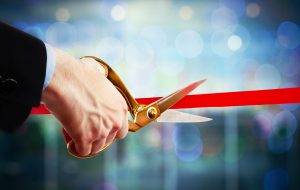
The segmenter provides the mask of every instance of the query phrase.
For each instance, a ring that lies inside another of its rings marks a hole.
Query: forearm
[[[95,153],[106,144],[110,144],[116,139],[122,138],[128,133],[127,110],[126,102],[118,91],[104,75],[104,69],[94,60],[87,59],[79,61],[70,55],[50,46],[45,47],[43,42],[25,33],[4,24],[0,22],[0,40],[2,43],[0,51],[2,60],[0,66],[0,74],[4,77],[11,77],[17,84],[16,88],[5,94],[0,95],[0,117],[1,127],[10,130],[19,126],[26,118],[29,114],[32,106],[38,106],[42,100],[55,117],[61,122],[69,136],[73,141],[79,154],[84,156]]]

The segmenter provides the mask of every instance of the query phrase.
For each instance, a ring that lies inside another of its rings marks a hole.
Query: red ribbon
[[[282,104],[300,104],[300,86],[295,88],[285,88],[279,89],[259,90],[251,91],[229,92],[218,93],[206,94],[201,94],[189,95],[185,97],[171,108],[175,109],[186,108],[193,108],[216,107],[243,106],[263,105]],[[31,114],[51,114],[43,104],[41,104],[40,107],[34,108],[32,109]],[[161,98],[162,97],[152,97],[150,98],[136,98],[137,102],[141,104],[149,104]]]

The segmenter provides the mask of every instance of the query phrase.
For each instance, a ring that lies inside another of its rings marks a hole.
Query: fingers
[[[83,142],[79,143],[76,138],[75,140],[74,138],[75,148],[76,152],[80,155],[83,156],[85,156],[89,154],[90,152],[91,147],[87,144]],[[62,128],[62,132],[65,142],[68,143],[72,140],[72,138],[68,133],[64,127]]]
[[[92,147],[91,152],[92,155],[98,153],[100,149],[101,150],[105,145],[105,139],[103,138],[98,140],[97,140],[92,143]]]
[[[106,139],[105,144],[105,145],[112,144],[114,142],[116,135],[118,131],[114,130],[113,129]]]
[[[105,147],[110,145],[114,142],[117,131],[111,133],[106,137],[108,138],[103,138],[99,140],[94,141],[92,144],[92,149],[90,154],[93,155],[97,154],[98,152],[99,154],[99,151],[103,150]]]
[[[100,127],[99,125],[100,130],[95,130],[100,132],[99,133],[98,135],[92,135],[98,137],[92,140],[85,140],[82,138],[76,138],[80,140],[72,139],[74,140],[76,152],[81,156],[85,156],[92,155],[96,154],[107,145],[109,145],[113,143],[116,139],[124,138],[128,132],[128,124],[127,117],[124,117],[122,122],[118,121],[122,124],[113,123],[115,125],[106,123],[105,122],[106,126],[104,124]],[[67,134],[65,130],[63,133],[66,138],[65,134],[69,135]],[[113,127],[107,127],[108,126],[115,126]],[[109,128],[111,129],[106,129]]]
[[[125,121],[125,112],[126,102],[122,95],[108,79],[104,76],[106,70],[98,62],[91,58],[86,58],[79,61],[73,57],[63,53],[56,53],[57,63],[54,76],[49,85],[43,92],[42,100],[47,107],[66,129],[63,133],[66,142],[72,141],[71,145],[74,153],[82,156],[86,156],[102,148],[107,143],[112,142],[117,138],[123,138],[127,133],[128,127]]]
[[[91,143],[85,143],[83,142],[79,143],[75,141],[75,147],[78,154],[82,156],[86,156],[90,154],[91,153],[92,145]]]
[[[104,75],[105,75],[105,70],[102,66],[102,65],[98,63],[95,59],[87,57],[85,57],[81,59],[81,62],[90,66],[94,69],[95,69],[100,72]]]
[[[106,145],[113,143],[115,139],[119,139],[123,138],[127,135],[128,131],[127,110],[128,110],[126,102],[121,95],[121,94],[117,93],[116,96],[120,96],[118,98],[124,102],[121,103],[117,105],[121,107],[120,108],[119,113],[115,112],[114,114],[109,114],[108,118],[104,118],[104,120],[108,120],[114,124],[110,126],[106,123],[105,122],[106,126],[100,126],[103,127],[110,130],[108,135],[101,135],[100,133],[100,139],[96,139],[92,144],[91,154],[96,153]],[[105,74],[105,70],[95,59],[87,57],[81,59],[81,62],[102,73]],[[120,121],[116,121],[115,117],[119,117],[118,116],[122,119]]]
[[[121,125],[117,126],[115,126],[111,129],[109,134],[106,138],[102,138],[93,142],[92,147],[91,154],[95,154],[99,152],[99,150],[103,149],[104,148],[108,145],[108,146],[113,143],[116,139],[120,139],[125,137],[128,132],[128,123],[127,118],[124,117],[124,118]]]

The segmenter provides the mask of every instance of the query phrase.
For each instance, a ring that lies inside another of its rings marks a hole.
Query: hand
[[[125,100],[122,96],[112,84],[104,75],[104,71],[103,67],[91,58],[85,58],[80,61],[65,53],[57,49],[55,49],[57,63],[53,77],[50,83],[42,93],[42,100],[46,106],[59,121],[61,122],[69,136],[73,139],[77,153],[82,156],[86,156],[94,154],[106,144],[113,142],[116,139],[124,138],[128,132],[127,112],[128,108]]]

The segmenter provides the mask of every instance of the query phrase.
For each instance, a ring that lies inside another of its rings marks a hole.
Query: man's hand
[[[85,156],[95,153],[105,145],[112,142],[116,139],[124,138],[127,134],[128,130],[127,111],[127,104],[122,96],[112,84],[104,75],[104,70],[101,65],[91,58],[85,58],[80,61],[65,53],[55,48],[56,60],[56,67],[51,81],[42,94],[42,100],[55,117],[60,121],[68,134],[73,139],[78,155]]]

